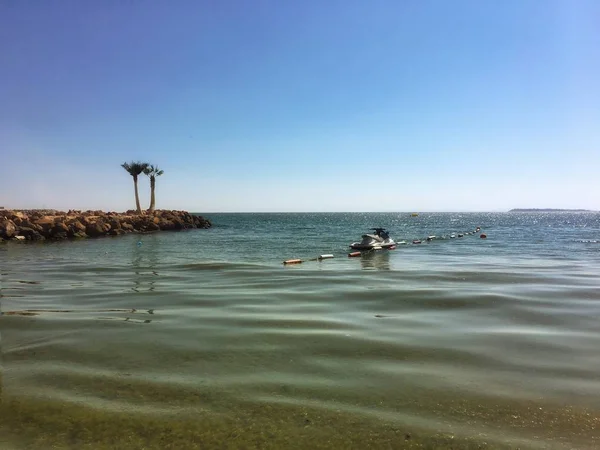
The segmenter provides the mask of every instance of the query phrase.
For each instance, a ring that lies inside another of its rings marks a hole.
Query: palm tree
[[[138,175],[145,171],[148,166],[148,163],[143,163],[138,161],[138,162],[123,163],[121,166],[133,177],[135,193],[136,206],[138,214],[141,214],[141,210],[138,192],[138,188],[137,183],[138,179]]]
[[[149,210],[149,212],[153,212],[155,208],[155,182],[157,176],[161,176],[164,172],[163,170],[160,170],[158,166],[149,165],[144,169],[144,173],[150,178],[151,190],[151,200]]]

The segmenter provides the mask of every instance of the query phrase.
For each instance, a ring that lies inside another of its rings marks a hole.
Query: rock
[[[41,227],[34,223],[29,219],[30,220],[22,220],[20,226],[22,226],[32,228],[39,232],[41,232],[43,231],[42,227]]]
[[[212,225],[209,221],[205,219],[201,216],[191,216],[193,217],[193,221],[197,228],[204,228],[206,229],[211,227]]]
[[[70,232],[74,235],[78,233],[85,233],[86,231],[86,227],[81,221],[74,219],[69,222],[69,226]]]
[[[27,227],[20,227],[19,232],[18,230],[18,235],[23,236],[24,236],[26,240],[38,241],[39,240],[44,240],[45,238],[44,236],[35,230],[31,228]]]
[[[0,238],[7,239],[9,239],[16,235],[17,229],[17,228],[13,221],[6,219],[0,222]]]
[[[201,216],[195,216],[185,211],[158,210],[144,214],[138,214],[131,210],[126,213],[95,211],[83,211],[70,210],[66,213],[54,210],[41,210],[21,211],[0,210],[0,238],[4,240],[19,237],[23,240],[40,240],[44,239],[59,240],[71,238],[99,237],[108,235],[115,236],[130,232],[149,232],[161,230],[170,231],[192,228],[209,228],[212,224]]]
[[[104,225],[105,224],[101,221],[97,221],[88,224],[85,231],[88,236],[95,237],[101,236],[105,234],[106,233]]]
[[[169,215],[167,220],[166,221],[171,223],[172,224],[172,228],[170,229],[177,230],[181,230],[185,228],[184,226],[184,222],[178,217],[173,215]]]
[[[119,229],[119,231],[122,227],[120,220],[117,218],[111,217],[109,221],[108,222],[111,227],[111,229]]]
[[[54,225],[49,231],[49,237],[51,237],[55,239],[61,239],[61,236],[64,235],[63,239],[71,233],[72,234],[69,228],[65,223],[59,222]]]
[[[33,224],[40,228],[41,231],[45,233],[49,232],[51,228],[53,228],[55,224],[54,219],[53,217],[49,216],[45,216],[37,219],[33,219]]]
[[[121,224],[121,229],[127,232],[131,232],[135,231],[134,227],[132,224],[125,222]]]
[[[152,221],[146,225],[146,231],[156,231],[160,230],[160,228],[158,224],[157,224]]]
[[[158,224],[160,230],[168,231],[173,230],[175,230],[175,225],[172,221],[162,218],[161,218],[159,223]]]

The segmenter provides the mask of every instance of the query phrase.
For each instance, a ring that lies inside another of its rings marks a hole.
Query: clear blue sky
[[[204,212],[233,211],[496,211],[519,207],[600,208],[600,2],[593,0],[426,1],[422,0],[192,1],[173,0],[37,1],[0,0],[0,204],[6,207],[123,210],[134,207],[133,182],[119,164],[138,159],[159,165],[166,173],[157,180],[157,207]],[[149,182],[145,176],[139,180],[143,207],[149,202]]]

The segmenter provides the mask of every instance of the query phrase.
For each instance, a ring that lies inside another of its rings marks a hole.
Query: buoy
[[[284,265],[294,264],[298,264],[303,262],[303,260],[299,259],[291,259],[283,262]]]
[[[334,258],[334,255],[332,254],[322,254],[324,255],[319,255],[318,260],[329,259]]]
[[[483,233],[480,235],[480,238],[484,239],[487,238],[487,235]]]
[[[348,257],[356,257],[361,256],[361,252],[359,251],[355,251],[357,252],[352,252],[348,254]]]

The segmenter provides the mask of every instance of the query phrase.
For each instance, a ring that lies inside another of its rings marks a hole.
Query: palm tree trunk
[[[137,210],[138,214],[141,214],[141,208],[139,199],[138,188],[138,181],[137,176],[133,176],[134,182],[135,195],[136,205]]]
[[[155,207],[155,177],[153,176],[150,177],[151,191],[151,199],[149,211],[152,212],[154,211]]]

